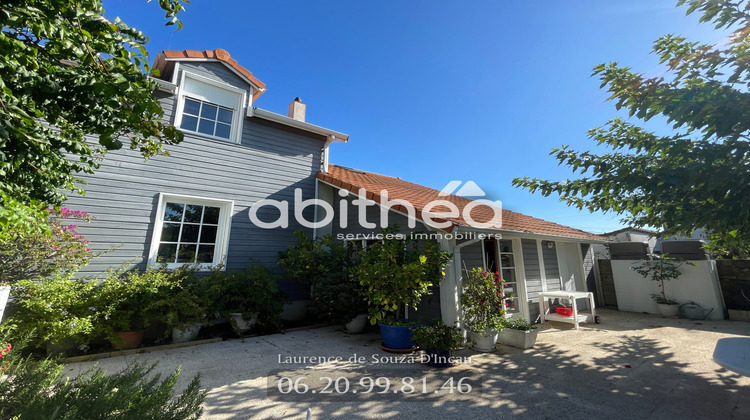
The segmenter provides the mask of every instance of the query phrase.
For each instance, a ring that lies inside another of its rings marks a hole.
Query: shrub
[[[97,303],[97,283],[80,280],[72,280],[56,278],[37,282],[26,280],[20,281],[12,288],[12,292],[17,300],[15,313],[6,322],[10,324],[16,324],[18,333],[24,335],[34,335],[32,344],[38,347],[44,347],[45,343],[64,346],[69,338],[73,338],[80,344],[87,344],[95,328],[101,307]]]
[[[503,288],[499,276],[480,268],[475,268],[470,272],[468,280],[463,290],[461,297],[465,326],[470,330],[476,332],[482,332],[486,330],[499,331],[502,327],[502,323],[505,314]]]
[[[45,222],[36,222],[32,227],[21,229],[8,228],[0,230],[0,277],[3,283],[14,284],[21,280],[37,280],[49,278],[68,278],[82,267],[88,264],[92,257],[99,254],[92,253],[87,241],[77,230],[75,220],[88,222],[93,219],[88,213],[61,208],[57,210],[47,209]]]
[[[445,325],[440,318],[435,318],[429,322],[416,327],[411,333],[411,338],[423,349],[428,349],[447,350],[459,348],[463,340],[463,336],[461,331],[458,327]]]
[[[291,280],[311,285],[311,297],[312,303],[308,309],[311,315],[319,319],[334,322],[348,322],[357,315],[367,312],[367,304],[359,280],[351,277],[351,272],[356,263],[353,257],[354,253],[341,242],[334,239],[330,234],[319,238],[312,239],[298,230],[295,234],[298,242],[291,246],[285,251],[280,253],[278,263],[284,270],[286,276]]]
[[[0,375],[0,418],[64,420],[83,419],[161,419],[178,420],[199,418],[207,391],[201,390],[199,376],[195,376],[181,394],[174,399],[174,388],[180,373],[180,368],[162,380],[159,374],[152,374],[155,365],[148,366],[133,364],[117,373],[109,374],[95,367],[71,379],[63,379],[63,366],[50,359],[35,361],[21,355],[25,344],[22,338],[13,343],[12,351],[4,354],[2,359],[6,375]],[[1,334],[0,343],[6,342],[7,334]]]
[[[204,279],[197,276],[197,266],[184,266],[169,274],[167,282],[159,286],[146,307],[150,319],[164,322],[170,328],[184,329],[186,325],[199,324],[208,322],[207,312],[210,305],[205,296]]]
[[[504,328],[525,331],[530,331],[536,328],[532,325],[522,317],[514,317],[504,320],[502,323],[502,327]]]
[[[281,320],[280,316],[285,299],[284,293],[278,290],[275,276],[265,266],[258,264],[253,264],[243,271],[225,272],[217,268],[205,279],[208,288],[207,295],[214,303],[212,307],[224,316],[230,313],[241,313],[244,320],[250,320],[257,315],[257,324],[260,331],[266,332],[279,330],[281,326]]]

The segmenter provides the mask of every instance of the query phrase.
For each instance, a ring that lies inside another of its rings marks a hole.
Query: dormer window
[[[184,103],[181,129],[226,139],[230,139],[231,133],[231,127],[234,110],[207,102],[186,97]]]
[[[176,124],[182,131],[210,138],[239,143],[240,139],[243,110],[246,98],[246,91],[223,83],[189,73],[184,71],[181,83]]]

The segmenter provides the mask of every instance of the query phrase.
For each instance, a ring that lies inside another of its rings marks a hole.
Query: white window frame
[[[227,259],[229,237],[231,226],[231,220],[234,202],[229,200],[165,193],[160,193],[155,218],[154,228],[151,243],[148,262],[149,266],[157,265],[157,258],[164,221],[164,213],[167,202],[174,202],[207,206],[219,207],[220,211],[214,255],[214,259],[212,263],[197,264],[200,270],[208,270],[220,264],[225,264]],[[167,268],[173,269],[193,263],[166,263]]]
[[[241,136],[245,110],[245,104],[247,100],[247,91],[221,82],[197,75],[189,72],[183,71],[180,79],[178,99],[176,107],[174,125],[186,133],[197,136],[238,144],[241,142]],[[186,97],[230,108],[232,108],[233,113],[229,140],[218,136],[209,135],[195,131],[181,129],[184,106]],[[232,103],[217,100],[217,96],[224,96],[228,93],[237,97],[236,102]],[[190,91],[186,83],[186,79],[190,79],[191,83],[198,85],[198,89]]]

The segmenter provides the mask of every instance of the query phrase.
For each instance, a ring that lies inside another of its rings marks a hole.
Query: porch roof
[[[472,227],[463,216],[464,207],[474,200],[454,195],[441,195],[440,191],[393,177],[329,164],[329,173],[318,173],[317,178],[322,181],[341,189],[347,190],[358,195],[361,188],[365,190],[367,199],[379,202],[382,190],[388,190],[388,200],[400,199],[408,201],[415,207],[417,220],[424,221],[422,217],[422,211],[429,202],[436,200],[446,200],[456,205],[459,210],[459,216],[455,218],[440,219],[432,218],[439,221],[446,220],[451,223],[451,227],[445,230],[451,231],[453,227],[460,226]],[[604,242],[609,240],[605,237],[508,210],[502,208],[502,226],[492,226],[492,228],[501,232],[512,232],[589,240],[595,242]],[[478,206],[471,210],[471,217],[480,222],[492,220],[495,211],[488,206]],[[393,209],[406,214],[406,208],[397,204]],[[433,211],[447,211],[447,208],[436,207]]]

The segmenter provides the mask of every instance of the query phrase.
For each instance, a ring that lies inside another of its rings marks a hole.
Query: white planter
[[[502,344],[518,348],[525,349],[533,347],[536,341],[539,330],[538,328],[528,331],[517,330],[508,328],[505,328],[500,332],[498,341]]]
[[[367,314],[361,314],[353,318],[350,322],[345,324],[345,331],[351,333],[359,333],[363,332],[366,326],[367,322]]]
[[[680,304],[665,304],[657,303],[658,309],[662,316],[667,317],[674,317],[678,315]]]
[[[186,342],[195,340],[201,328],[202,324],[198,323],[194,324],[190,324],[183,326],[183,329],[177,328],[172,328],[172,341],[175,343]]]
[[[10,286],[0,286],[0,322],[2,321],[3,315],[8,299],[10,291]]]
[[[230,317],[232,321],[232,325],[238,330],[243,333],[249,331],[257,322],[257,314],[254,314],[250,320],[246,320],[242,318],[242,313],[229,313]]]
[[[499,332],[490,330],[486,330],[482,333],[471,331],[469,331],[469,337],[473,344],[472,347],[473,350],[481,352],[492,352],[496,350],[496,346],[495,345],[497,341]]]

